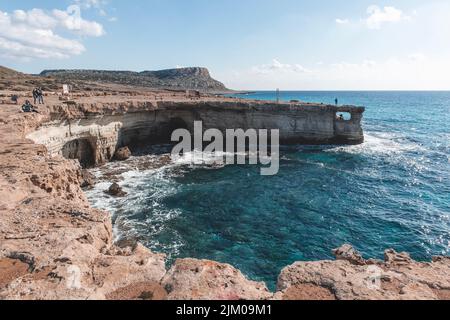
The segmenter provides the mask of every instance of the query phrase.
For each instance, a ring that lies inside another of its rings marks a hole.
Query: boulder
[[[206,260],[188,259],[178,259],[162,280],[162,285],[168,293],[168,300],[263,300],[272,298],[272,294],[268,290],[264,283],[248,280],[241,272],[230,265]]]
[[[408,253],[402,252],[404,253],[399,253],[392,249],[389,249],[385,251],[385,260],[386,264],[391,265],[407,265],[411,263],[413,261]]]
[[[115,197],[123,197],[127,195],[127,194],[117,183],[113,183],[107,191],[104,191],[108,194]]]
[[[348,261],[353,264],[358,265],[364,265],[367,263],[366,262],[357,250],[354,249],[351,245],[345,244],[344,245],[338,248],[333,250],[333,254],[334,254],[337,260],[344,260]]]
[[[132,154],[128,147],[124,147],[117,150],[114,155],[114,159],[118,161],[124,161],[130,158]]]
[[[95,184],[95,176],[87,170],[85,169],[84,168],[81,172],[81,187],[84,188],[92,188]]]

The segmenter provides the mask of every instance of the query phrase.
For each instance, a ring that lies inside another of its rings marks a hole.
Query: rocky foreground
[[[299,262],[285,268],[279,276],[277,292],[270,292],[264,283],[250,281],[238,270],[229,265],[210,261],[191,259],[180,259],[167,271],[165,265],[165,255],[152,252],[139,244],[128,247],[119,247],[113,243],[112,225],[109,213],[91,208],[80,186],[89,183],[78,161],[50,156],[44,146],[35,144],[24,137],[50,119],[49,109],[41,107],[40,114],[24,114],[19,112],[19,107],[5,103],[0,105],[0,299],[224,299],[229,300],[246,299],[317,299],[321,300],[380,299],[450,299],[450,257],[435,257],[431,263],[415,262],[407,254],[386,250],[385,261],[365,260],[350,246],[346,245],[334,251],[337,261]]]

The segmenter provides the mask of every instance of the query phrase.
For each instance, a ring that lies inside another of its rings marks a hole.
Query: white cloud
[[[22,44],[19,42],[13,41],[0,37],[0,53],[2,57],[8,58],[24,60],[28,60],[31,58],[55,58],[60,59],[69,57],[69,53],[65,52],[52,50],[47,48],[38,48],[33,46]]]
[[[280,60],[274,59],[273,60],[271,64],[265,64],[257,66],[252,67],[252,71],[257,74],[266,74],[283,72],[306,73],[310,72],[310,71],[299,64],[284,64],[279,61]]]
[[[100,16],[105,18],[110,22],[116,22],[118,19],[115,17],[110,15],[106,9],[105,7],[109,4],[109,0],[74,0],[74,4],[79,6],[80,8],[88,10],[91,9],[95,9]],[[112,8],[113,11],[117,10],[114,8]]]
[[[411,17],[403,13],[403,11],[394,7],[387,6],[382,9],[375,5],[371,5],[367,10],[367,14],[370,16],[364,21],[369,29],[380,29],[384,23],[394,23],[412,19]]]
[[[12,21],[15,23],[21,23],[38,28],[54,28],[57,24],[57,20],[53,17],[47,14],[44,10],[36,8],[28,11],[20,10],[15,10],[11,16]]]
[[[392,23],[394,27],[401,27],[383,34],[373,32],[368,29],[367,20],[343,15],[339,18],[348,18],[352,30],[348,33],[332,33],[331,37],[339,36],[335,44],[330,37],[317,37],[310,43],[310,47],[318,47],[320,52],[302,53],[310,63],[302,65],[311,72],[303,73],[287,72],[258,67],[249,67],[234,71],[225,71],[217,75],[228,87],[243,90],[273,90],[278,87],[287,90],[450,90],[450,43],[448,39],[450,32],[450,20],[447,15],[450,10],[450,1],[427,1],[413,8],[404,8],[401,14],[397,13],[388,18],[382,15],[372,16],[373,27],[378,26],[382,29]],[[370,13],[393,11],[384,8]],[[291,48],[293,50],[301,50],[301,46]],[[347,56],[342,62],[338,56]],[[332,20],[332,28],[338,28]],[[324,46],[330,50],[323,50]],[[254,72],[263,69],[260,73]],[[401,36],[402,42],[398,41]]]
[[[94,21],[89,21],[82,19],[76,6],[70,6],[67,11],[64,11],[56,9],[52,11],[53,16],[57,18],[60,25],[68,30],[73,31],[81,35],[87,36],[98,37],[106,34],[102,25]]]
[[[409,59],[414,62],[423,62],[427,60],[427,58],[424,54],[420,53],[413,53],[408,56],[408,60]]]
[[[350,62],[344,61],[336,63],[319,65],[315,64],[309,69],[305,68],[309,72],[285,72],[290,69],[286,66],[296,66],[279,63],[274,63],[265,68],[266,72],[255,72],[261,70],[261,66],[255,70],[255,67],[245,70],[219,75],[224,81],[228,87],[241,90],[272,90],[277,87],[286,90],[450,90],[450,60],[430,58],[421,53],[412,53],[408,55],[398,57],[394,56],[388,59],[377,61],[370,59]]]
[[[339,70],[343,70],[355,68],[358,69],[363,69],[372,68],[376,66],[377,64],[377,62],[373,60],[365,59],[367,60],[364,60],[360,63],[353,63],[343,62],[331,64],[331,67]]]
[[[84,9],[89,9],[93,8],[100,9],[108,3],[108,1],[104,0],[75,0],[75,4],[78,5]]]
[[[36,8],[28,11],[20,10],[16,10],[11,13],[0,11],[0,56],[8,58],[23,59],[29,60],[35,58],[67,58],[73,55],[78,55],[84,52],[85,48],[80,39],[73,39],[59,35],[59,31],[63,31],[80,36],[88,36],[99,37],[105,33],[102,25],[94,21],[88,21],[83,19],[78,6],[71,6],[65,11],[56,9],[50,12]]]
[[[41,9],[34,9],[27,11],[19,10],[15,10],[11,16],[12,23],[18,24],[22,24],[38,28],[48,29],[52,29],[59,27],[72,31],[76,31],[77,34],[85,36],[92,36],[96,37],[104,35],[104,29],[102,25],[97,22],[84,20],[81,16],[81,12],[79,7],[75,5],[67,7],[67,10],[61,10],[55,9],[48,13]]]
[[[345,24],[349,24],[351,22],[347,19],[339,19],[339,18],[335,20],[337,24],[341,24],[341,25]]]

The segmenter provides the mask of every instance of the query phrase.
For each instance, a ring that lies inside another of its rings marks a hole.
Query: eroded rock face
[[[204,130],[217,129],[225,134],[227,129],[279,129],[281,144],[360,144],[365,140],[361,124],[364,108],[348,106],[340,107],[327,105],[302,103],[294,104],[277,104],[266,102],[250,101],[246,102],[229,99],[216,100],[204,98],[198,101],[185,100],[181,101],[129,101],[105,103],[77,103],[65,106],[58,105],[50,106],[51,120],[42,125],[38,130],[29,134],[28,138],[47,147],[51,155],[61,155],[70,159],[78,159],[84,167],[103,164],[115,158],[119,160],[127,159],[130,155],[129,150],[123,149],[116,151],[117,146],[130,146],[170,143],[173,131],[177,129],[187,129],[192,133],[194,129],[194,122],[201,120]],[[336,116],[337,111],[352,113],[351,121],[337,121]]]
[[[251,281],[244,277],[241,272],[229,265],[206,260],[186,259],[178,259],[162,280],[162,284],[168,293],[168,298],[174,300],[258,300],[269,299],[272,295],[268,290],[264,283]]]
[[[432,300],[443,299],[446,295],[450,286],[450,260],[445,258],[438,259],[433,263],[422,263],[411,260],[408,255],[397,253],[393,250],[386,250],[386,261],[364,260],[351,246],[347,245],[339,249],[335,250],[340,260],[334,261],[298,262],[284,269],[279,277],[277,299],[282,299],[287,295],[305,286],[311,286],[327,290],[340,300]]]

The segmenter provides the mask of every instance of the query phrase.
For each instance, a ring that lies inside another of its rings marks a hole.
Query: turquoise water
[[[281,99],[332,103],[337,96],[340,103],[367,106],[363,124],[367,142],[360,146],[317,147],[295,146],[282,148],[280,173],[274,177],[260,176],[258,166],[228,166],[221,169],[174,164],[146,171],[131,170],[123,175],[122,186],[131,194],[128,198],[120,200],[107,199],[98,192],[105,184],[89,195],[94,205],[113,210],[117,237],[138,239],[155,251],[167,253],[171,260],[180,257],[192,257],[210,259],[232,264],[252,279],[265,281],[274,289],[277,277],[282,268],[294,262],[333,258],[330,250],[345,243],[353,244],[365,257],[382,258],[386,248],[410,252],[415,259],[428,260],[433,255],[450,255],[450,92],[281,92]],[[256,99],[275,99],[275,92],[260,92],[242,97]]]

